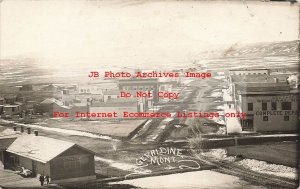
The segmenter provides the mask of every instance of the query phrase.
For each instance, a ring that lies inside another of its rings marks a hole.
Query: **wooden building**
[[[119,80],[119,90],[122,91],[153,91],[153,100],[155,103],[159,101],[158,95],[157,95],[159,88],[159,82],[157,78],[145,79],[130,78],[130,79],[123,80]]]
[[[30,170],[35,174],[39,174],[48,175],[55,182],[66,181],[76,181],[81,180],[94,179],[95,177],[94,152],[86,149],[74,143],[64,141],[46,137],[42,136],[37,136],[33,134],[29,134],[18,137],[8,148],[4,154],[4,162],[12,167],[20,166],[26,168]]]
[[[63,102],[58,100],[54,98],[48,98],[46,99],[40,103],[34,106],[34,111],[37,113],[42,113],[40,114],[48,113],[50,117],[53,117],[54,112],[69,112],[71,107],[65,106]]]
[[[20,104],[5,104],[3,107],[3,112],[1,112],[5,115],[9,115],[11,116],[13,115],[17,115],[21,114],[22,108]]]
[[[299,90],[272,90],[258,91],[261,88],[256,88],[257,91],[243,91],[239,91],[239,96],[238,100],[237,107],[240,112],[246,112],[246,119],[242,120],[243,130],[250,130],[258,132],[296,132],[299,127]],[[272,89],[276,89],[276,87],[272,87]]]
[[[6,164],[4,162],[4,156],[5,152],[10,145],[15,141],[17,137],[21,136],[21,133],[19,132],[14,131],[10,129],[6,129],[5,127],[0,126],[0,161],[3,163],[4,167],[5,168],[6,168]]]

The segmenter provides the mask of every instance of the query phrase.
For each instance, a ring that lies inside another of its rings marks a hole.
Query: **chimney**
[[[34,130],[35,137],[36,136],[38,136],[38,130]]]
[[[24,131],[24,127],[22,125],[21,127],[21,133],[25,132]]]
[[[30,134],[31,134],[31,128],[27,128],[27,133]]]
[[[13,126],[13,130],[16,131],[17,131],[17,127],[15,126]]]

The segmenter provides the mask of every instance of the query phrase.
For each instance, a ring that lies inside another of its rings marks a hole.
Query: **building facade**
[[[119,90],[122,91],[131,91],[135,92],[138,91],[148,92],[146,91],[151,91],[153,95],[153,102],[157,102],[159,101],[158,94],[157,94],[159,90],[159,83],[158,79],[142,79],[130,78],[132,79],[120,80],[119,81]]]
[[[296,90],[292,91],[275,91],[253,92],[239,92],[239,102],[237,107],[240,112],[246,112],[246,119],[242,121],[242,126],[244,130],[252,130],[258,132],[278,131],[281,132],[292,132],[297,131],[298,127],[299,117],[299,91]]]

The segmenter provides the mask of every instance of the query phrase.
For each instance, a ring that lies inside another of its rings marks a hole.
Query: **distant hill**
[[[225,49],[216,51],[207,51],[207,54],[202,54],[199,59],[198,64],[204,68],[208,68],[210,70],[226,70],[236,68],[263,68],[284,70],[288,70],[292,72],[299,72],[299,40],[296,41],[279,42],[265,43],[260,43],[243,45],[235,44]]]
[[[290,71],[297,72],[299,65],[299,41],[290,41],[286,42],[259,43],[243,45],[235,44],[229,47],[217,50],[213,49],[207,49],[207,51],[199,53],[198,58],[185,63],[181,66],[180,64],[175,62],[167,66],[171,70],[176,67],[185,68],[199,65],[210,70],[226,70],[234,68],[252,68],[263,67],[273,69],[287,69]],[[91,81],[87,76],[90,70],[100,69],[100,67],[93,66],[89,67],[88,61],[84,62],[81,67],[76,67],[71,70],[67,66],[63,67],[53,59],[50,64],[42,64],[43,59],[36,59],[25,57],[13,57],[15,58],[0,59],[0,87],[8,86],[12,86],[33,83],[75,83],[87,81]],[[106,69],[111,69],[118,66],[124,70],[124,65],[120,64],[118,65],[111,65]],[[105,69],[102,65],[101,69]]]
[[[227,57],[248,56],[275,56],[273,55],[280,56],[294,56],[299,54],[299,40],[297,41],[279,42],[265,43],[261,43],[245,45],[241,46],[237,45],[234,45],[228,49],[224,50],[223,55],[223,56]]]

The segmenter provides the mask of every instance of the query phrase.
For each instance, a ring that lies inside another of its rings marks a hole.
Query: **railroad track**
[[[172,128],[176,121],[175,120],[179,121],[179,119],[175,116],[173,116],[174,120],[167,122],[163,121],[166,119],[161,118],[155,119],[151,119],[151,123],[145,127],[145,126],[141,127],[135,136],[131,138],[128,140],[134,143],[148,143],[146,144],[155,143],[160,143],[164,142],[166,138],[173,128]],[[178,103],[174,102],[169,102],[166,104],[164,106],[160,111],[164,112],[168,112],[176,114],[177,111],[181,111],[187,107],[187,102],[188,102],[196,95],[197,87],[185,87],[181,92],[181,96],[185,96],[185,100],[181,98],[181,102]],[[184,94],[188,92],[186,91],[190,92],[188,94]]]
[[[253,183],[253,184],[262,185],[268,188],[277,189],[294,189],[298,187],[298,182],[299,181],[280,177],[273,175],[269,175],[256,172],[243,167],[238,165],[233,162],[231,162],[224,160],[217,160],[210,158],[198,155],[199,154],[194,154],[199,160],[208,164],[210,164],[217,168],[211,170],[218,172],[235,176],[239,177],[246,181]]]
[[[238,177],[242,180],[246,181],[257,187],[262,186],[267,188],[276,189],[293,189],[297,188],[297,181],[272,175],[268,175],[256,172],[248,169],[236,164],[236,163],[224,160],[218,160],[197,154],[194,152],[189,151],[188,153],[194,156],[197,161],[201,164],[206,165],[210,170],[221,173],[231,175]],[[105,181],[102,179],[98,179],[92,182],[82,183],[78,184],[76,188],[73,184],[66,189],[73,188],[71,189],[78,188],[110,188],[108,181],[112,181],[116,181],[123,180],[122,177],[116,178]],[[189,170],[183,172],[196,171],[194,170]],[[165,173],[168,174],[176,174],[177,172],[172,173]],[[160,173],[157,175],[165,175]],[[132,177],[131,179],[133,179],[136,177]],[[153,176],[158,176],[156,175],[150,175]]]

